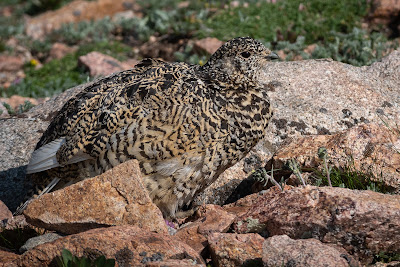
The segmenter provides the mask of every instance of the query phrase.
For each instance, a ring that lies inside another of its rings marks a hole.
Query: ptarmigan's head
[[[209,78],[223,84],[237,86],[244,86],[257,84],[257,79],[260,72],[270,60],[276,59],[280,58],[276,54],[268,49],[260,42],[249,37],[238,37],[227,42],[223,45],[212,55],[207,63],[203,66],[203,70],[207,72]]]

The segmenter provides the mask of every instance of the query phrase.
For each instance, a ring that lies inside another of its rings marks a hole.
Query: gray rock
[[[269,135],[253,149],[263,161],[269,158],[283,140],[289,137],[311,134],[336,132],[364,122],[371,122],[382,124],[382,118],[391,124],[400,123],[400,90],[400,48],[379,62],[363,67],[356,67],[331,60],[311,60],[288,62],[273,62],[260,77],[267,87],[275,109],[275,114],[270,126]],[[77,94],[85,84],[72,88],[23,114],[21,118],[0,120],[0,199],[13,211],[24,197],[27,187],[23,184],[25,175],[25,166],[41,134],[45,130],[51,119],[69,98]],[[230,193],[224,186],[234,179],[242,179],[246,176],[242,169],[243,161],[228,171],[230,175],[224,175],[198,198],[198,202],[220,204],[224,202]],[[224,198],[217,193],[218,191],[224,193]],[[231,187],[232,192],[236,187]]]
[[[293,137],[314,134],[326,134],[335,133],[363,123],[371,122],[384,126],[383,120],[393,126],[400,125],[400,48],[378,62],[376,62],[370,66],[357,67],[328,59],[285,62],[272,62],[260,77],[269,92],[274,111],[274,115],[270,123],[269,132],[266,137],[253,148],[253,153],[257,154],[264,163],[269,159],[284,140]],[[246,176],[241,169],[245,162],[242,160],[223,174],[215,183],[205,190],[203,194],[196,198],[196,203],[203,203],[222,204],[236,187],[230,187],[230,191],[223,187],[234,179],[243,180]],[[228,175],[223,175],[228,172],[232,173]],[[220,197],[222,194],[227,197]]]
[[[286,188],[283,192],[272,188],[261,194],[253,194],[241,199],[234,204],[230,205],[231,209],[226,211],[233,212],[232,207],[247,211],[239,215],[232,227],[236,233],[243,233],[256,232],[262,234],[268,233],[269,236],[280,235],[286,235],[294,239],[314,238],[326,243],[340,245],[348,252],[364,264],[372,263],[373,257],[381,252],[388,253],[400,253],[400,195],[383,194],[367,190],[351,190],[346,188],[309,186],[303,187]]]
[[[47,128],[51,120],[58,110],[60,110],[66,101],[77,94],[85,85],[80,85],[66,91],[59,95],[52,98],[48,101],[33,108],[27,112],[13,118],[0,119],[0,200],[4,202],[12,212],[13,212],[24,199],[27,193],[32,187],[31,182],[25,179],[26,173],[26,166],[29,162],[30,156],[34,149],[42,134]]]
[[[23,253],[39,245],[57,240],[57,239],[62,237],[63,236],[56,233],[47,233],[42,235],[41,235],[28,239],[26,242],[19,250],[20,253]]]
[[[324,266],[328,267],[330,266],[334,267],[343,266],[360,266],[359,262],[358,262],[345,252],[343,253],[330,246],[324,244],[318,240],[314,239],[308,239],[294,240],[285,235],[278,235],[267,239],[263,244],[263,253],[262,257],[264,266]]]
[[[267,153],[276,148],[285,138],[301,135],[332,133],[349,128],[360,123],[372,122],[383,125],[382,119],[393,125],[400,122],[400,90],[400,48],[390,54],[380,62],[376,62],[370,66],[357,67],[327,59],[271,63],[260,79],[262,79],[270,91],[270,95],[275,111],[270,127],[270,133],[266,137],[265,141],[257,146],[256,150]]]
[[[27,192],[31,187],[29,182],[25,181],[26,169],[26,165],[34,148],[42,133],[47,127],[48,123],[40,119],[18,118],[9,118],[11,119],[0,120],[0,198],[9,208],[12,211],[22,202]]]

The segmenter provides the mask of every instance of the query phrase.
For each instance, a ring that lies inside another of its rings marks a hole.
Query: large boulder
[[[322,243],[318,240],[314,239],[293,240],[286,235],[278,235],[267,239],[263,244],[262,255],[263,263],[265,267],[282,266],[314,266],[337,267],[341,266],[346,267],[350,266],[353,267],[360,266],[358,262],[351,257],[348,253],[343,253],[331,246]]]
[[[140,169],[137,160],[132,160],[121,164],[97,177],[91,178],[54,192],[44,195],[30,203],[24,213],[28,223],[43,228],[69,234],[81,232],[94,228],[116,225],[136,225],[146,230],[158,232],[167,233],[167,229],[161,212],[152,202],[142,182]]]
[[[269,190],[261,194],[254,194],[226,207],[228,211],[232,212],[235,206],[247,207],[247,212],[241,214],[234,224],[234,228],[237,233],[244,233],[255,232],[270,236],[279,235],[287,235],[292,239],[314,238],[326,243],[339,244],[351,254],[356,256],[362,263],[370,263],[375,255],[383,252],[396,254],[400,252],[400,195],[390,195],[367,191],[351,190],[344,188],[305,186],[282,191]]]
[[[400,108],[400,91],[395,89],[400,88],[400,48],[380,61],[375,63],[370,66],[358,67],[330,60],[310,60],[290,62],[272,62],[260,77],[269,92],[275,112],[265,139],[256,146],[253,152],[263,161],[267,160],[285,139],[302,135],[319,134],[328,134],[347,129],[359,124],[367,122],[383,125],[382,119],[391,125],[400,124],[399,112]],[[22,199],[25,191],[23,183],[25,172],[25,167],[36,143],[54,115],[69,98],[77,94],[86,85],[80,85],[57,96],[23,114],[26,118],[18,119],[0,120],[0,155],[4,160],[0,165],[0,188],[5,189],[0,192],[0,197],[13,211]],[[226,171],[229,175],[222,174],[221,178],[196,199],[197,204],[203,202],[217,204],[224,203],[236,186],[246,175],[242,170],[243,160],[236,165]]]
[[[327,167],[335,167],[342,170],[350,170],[355,173],[365,174],[372,181],[392,192],[400,193],[400,133],[392,129],[374,124],[363,124],[335,134],[329,135],[313,135],[294,138],[285,144],[281,145],[267,165],[267,169],[283,169],[288,160],[295,159],[302,170],[317,170],[322,172],[324,163],[318,154],[319,148],[327,148],[326,157]],[[285,171],[275,171],[276,177],[280,177]]]
[[[116,226],[105,228],[94,229],[84,232],[60,238],[53,242],[42,244],[24,253],[18,260],[18,266],[53,266],[56,262],[56,258],[60,256],[63,249],[71,251],[75,256],[79,257],[96,258],[103,254],[107,258],[112,258],[120,266],[144,266],[153,261],[165,261],[163,260],[177,259],[189,261],[193,264],[204,264],[202,258],[189,246],[165,234],[146,231],[136,226],[128,226]]]

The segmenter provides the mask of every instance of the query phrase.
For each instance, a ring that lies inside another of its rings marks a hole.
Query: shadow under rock
[[[0,171],[0,200],[4,202],[7,207],[12,211],[13,213],[16,209],[24,199],[29,190],[34,187],[30,180],[26,178],[26,165],[18,167],[12,168],[6,170]]]

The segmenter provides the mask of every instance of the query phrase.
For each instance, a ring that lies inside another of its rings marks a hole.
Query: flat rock
[[[137,61],[132,61],[129,63],[121,62],[114,58],[110,56],[94,51],[86,55],[79,57],[79,64],[89,69],[90,76],[95,77],[101,76],[105,76],[110,74],[132,68],[137,64]]]
[[[250,208],[258,204],[260,196],[262,196],[265,192],[262,191],[260,192],[248,195],[244,197],[238,199],[237,201],[223,206],[223,209],[229,212],[234,214],[238,217],[240,217],[244,215],[248,212]],[[273,186],[268,189],[269,194],[278,194],[282,191],[276,186]],[[286,185],[285,185],[283,190],[291,190],[294,186]]]
[[[145,266],[153,261],[161,261],[171,259],[190,260],[194,263],[200,264],[204,264],[202,258],[189,246],[173,238],[166,234],[147,231],[136,226],[131,226],[125,225],[94,229],[84,232],[67,236],[56,240],[56,241],[40,245],[28,251],[22,255],[18,262],[19,266],[48,266],[59,256],[64,248],[72,252],[75,256],[79,257],[98,256],[103,255],[107,258],[113,258],[119,266]]]
[[[99,176],[82,181],[65,188],[46,194],[30,203],[24,213],[27,221],[33,225],[62,233],[70,234],[85,231],[89,229],[114,225],[136,225],[146,230],[167,233],[167,229],[161,212],[152,202],[145,188],[142,184],[140,169],[137,160],[132,160],[121,164],[106,172]]]
[[[200,254],[200,255],[204,253],[206,248],[208,245],[207,238],[203,235],[199,233],[198,232],[198,228],[201,223],[201,221],[197,221],[186,225],[179,229],[174,236],[175,237],[179,240],[187,244],[193,248],[196,252]]]
[[[305,186],[279,192],[275,190],[268,190],[261,194],[256,194],[257,198],[251,196],[245,197],[252,199],[253,206],[243,215],[239,217],[233,225],[237,233],[257,232],[267,236],[286,235],[294,239],[307,238],[315,238],[325,243],[331,243],[340,245],[352,255],[356,256],[363,263],[370,263],[374,255],[380,252],[395,253],[400,253],[400,196],[383,194],[370,191],[360,191],[341,188]]]
[[[308,239],[294,240],[285,235],[278,235],[266,239],[262,246],[262,260],[265,267],[280,266],[316,266],[337,267],[360,266],[358,262],[354,260],[351,256],[345,253],[342,253],[330,246],[324,244],[318,240],[314,239]]]
[[[216,205],[207,205],[200,208],[199,211],[201,215],[199,220],[202,222],[199,226],[198,231],[200,234],[207,235],[214,232],[218,232],[220,233],[227,232],[237,216],[233,214],[226,211],[221,207]]]
[[[56,233],[45,233],[45,234],[30,238],[25,243],[19,250],[20,253],[23,253],[39,245],[50,242],[54,241],[62,237],[62,236]]]
[[[262,266],[262,247],[265,239],[258,234],[246,234],[224,233],[213,233],[208,236],[208,242],[210,246],[211,256],[216,267],[217,266],[231,267],[238,266]]]
[[[34,39],[42,39],[47,34],[55,30],[60,28],[63,24],[102,19],[107,16],[111,16],[116,13],[130,9],[133,10],[138,10],[138,7],[133,0],[106,0],[88,1],[75,0],[56,10],[52,11],[48,11],[38,16],[34,17],[28,18],[26,22],[26,34]]]
[[[395,191],[400,192],[400,134],[391,129],[374,124],[361,125],[332,135],[323,135],[303,136],[295,138],[289,142],[281,146],[267,165],[269,170],[273,164],[274,169],[282,169],[286,162],[290,159],[295,159],[302,169],[317,169],[322,170],[323,161],[318,156],[318,148],[323,147],[327,148],[328,158],[328,165],[343,169],[350,168],[368,175],[372,181],[380,183],[391,188]],[[279,178],[279,172],[275,172]]]

